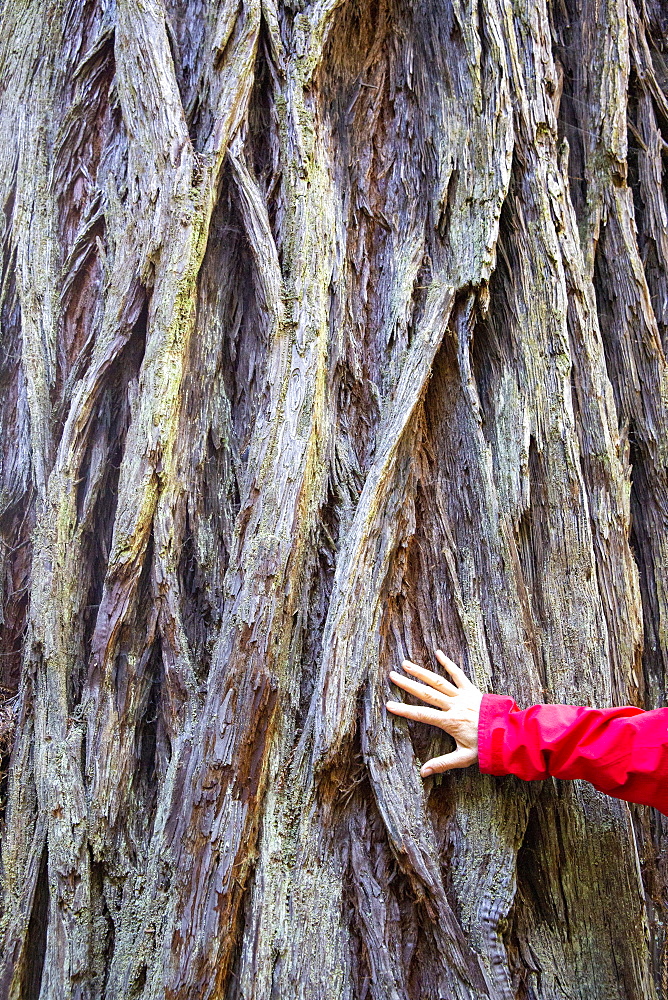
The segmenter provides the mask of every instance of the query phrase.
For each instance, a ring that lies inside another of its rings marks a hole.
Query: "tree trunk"
[[[667,819],[571,783],[523,783],[467,771],[422,781],[417,761],[447,748],[448,738],[385,714],[389,669],[404,656],[431,666],[435,645],[459,660],[479,686],[531,702],[664,705],[668,659],[668,14],[661,0],[435,0],[245,0],[12,0],[3,4],[0,34],[2,250],[0,386],[0,680],[16,724],[3,787],[0,997],[15,1000],[292,1000],[625,1000],[661,997],[668,987],[663,908],[668,894]]]

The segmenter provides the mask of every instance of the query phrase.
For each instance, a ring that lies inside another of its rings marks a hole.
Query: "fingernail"
[[[423,768],[421,771],[421,776],[426,777],[432,774],[433,772],[431,768]]]

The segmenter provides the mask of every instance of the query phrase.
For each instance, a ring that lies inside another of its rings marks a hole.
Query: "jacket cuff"
[[[478,729],[478,752],[479,768],[482,773],[500,776],[508,773],[503,764],[503,745],[507,716],[514,706],[514,701],[510,697],[491,694],[484,694],[481,702]]]

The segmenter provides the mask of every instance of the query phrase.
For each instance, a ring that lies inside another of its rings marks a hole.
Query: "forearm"
[[[479,765],[482,772],[496,775],[513,774],[525,780],[535,780],[550,776],[567,779],[582,778],[608,794],[631,801],[652,805],[668,814],[668,709],[646,712],[630,706],[604,710],[558,705],[538,705],[520,712],[512,699],[485,694],[481,706],[478,736]]]

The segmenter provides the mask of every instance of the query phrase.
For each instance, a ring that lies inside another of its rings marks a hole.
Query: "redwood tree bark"
[[[0,997],[27,1000],[321,1000],[645,1000],[668,990],[666,818],[603,796],[582,782],[527,784],[468,771],[421,781],[418,760],[445,750],[448,738],[387,716],[388,672],[404,655],[429,665],[435,645],[457,658],[481,688],[511,694],[520,702],[665,705],[668,646],[668,13],[659,0],[312,0],[12,0],[1,5],[0,66],[2,281],[0,289],[0,682],[3,686]]]

